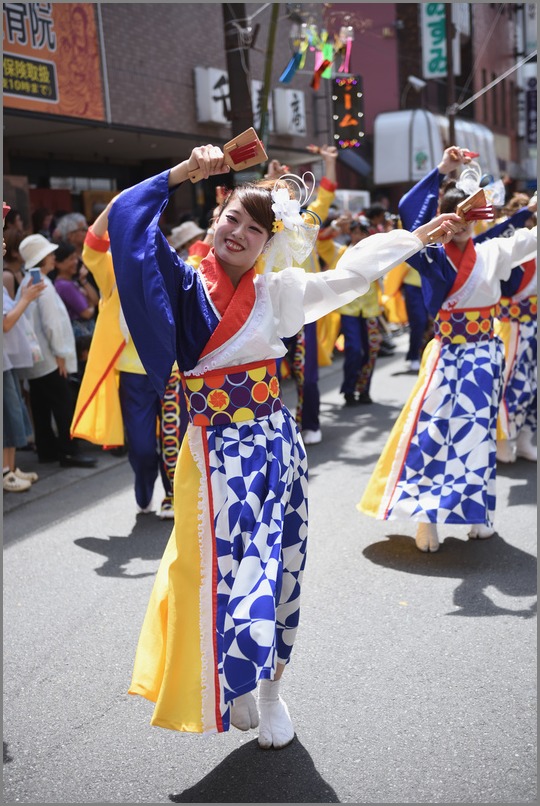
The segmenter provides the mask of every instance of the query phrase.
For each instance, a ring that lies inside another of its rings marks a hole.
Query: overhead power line
[[[460,111],[480,97],[493,87],[498,84],[508,76],[524,64],[537,56],[537,49],[510,68],[496,79],[487,85],[464,102],[460,104],[455,104],[452,109],[454,114]]]

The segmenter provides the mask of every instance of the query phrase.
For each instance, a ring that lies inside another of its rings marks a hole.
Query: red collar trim
[[[188,252],[189,256],[193,256],[206,257],[210,251],[211,247],[209,244],[205,244],[203,241],[199,240],[194,243],[189,249]]]
[[[537,267],[537,262],[535,258],[532,259],[522,264],[523,268],[523,276],[522,280],[520,284],[519,290],[526,288],[529,283],[532,279],[536,271]]]
[[[457,273],[453,286],[450,292],[451,294],[457,292],[465,283],[469,277],[474,267],[476,260],[476,251],[472,239],[469,239],[463,252],[452,242],[444,245],[447,256],[452,264],[455,268]]]
[[[254,282],[255,272],[254,267],[244,274],[236,288],[215,257],[213,249],[207,257],[202,260],[198,270],[202,275],[211,301],[222,318],[206,345],[200,357],[201,358],[223,345],[236,334],[247,321],[255,303],[255,291]]]

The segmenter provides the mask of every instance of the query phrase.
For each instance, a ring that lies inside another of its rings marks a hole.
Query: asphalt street
[[[345,409],[340,393],[341,357],[320,372],[323,442],[308,448],[310,467],[310,533],[300,630],[282,688],[296,728],[296,740],[282,751],[264,751],[258,748],[255,731],[200,737],[150,727],[151,704],[127,694],[137,639],[156,571],[172,522],[136,513],[129,462],[92,447],[98,461],[94,470],[37,466],[42,478],[27,494],[4,494],[4,803],[472,803],[536,803],[536,569],[537,501],[536,465],[524,460],[498,467],[496,536],[484,541],[468,541],[466,527],[441,527],[442,545],[438,554],[421,554],[414,545],[414,524],[375,521],[355,509],[390,429],[416,378],[404,370],[406,335],[400,335],[394,356],[378,360],[372,384],[373,405]],[[295,391],[291,381],[284,383],[285,399],[294,407]],[[33,454],[19,453],[19,466],[30,470]]]

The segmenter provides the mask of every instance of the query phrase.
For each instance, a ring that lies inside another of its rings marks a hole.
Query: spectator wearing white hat
[[[25,274],[17,295],[17,300],[27,285],[33,282],[29,269],[36,268],[40,270],[39,280],[44,282],[45,287],[41,295],[28,306],[28,313],[41,350],[42,358],[31,367],[20,370],[21,377],[28,380],[35,441],[39,462],[60,462],[61,466],[93,467],[96,463],[93,458],[80,454],[77,444],[70,439],[70,424],[74,406],[67,376],[77,371],[77,362],[75,340],[68,311],[47,275],[55,268],[54,254],[58,247],[39,234],[27,236],[21,243],[19,249],[24,261]],[[56,434],[52,422],[53,417],[56,425]]]
[[[169,242],[182,259],[187,259],[190,247],[197,241],[205,237],[205,231],[198,226],[194,221],[187,221],[172,229],[168,238]]]

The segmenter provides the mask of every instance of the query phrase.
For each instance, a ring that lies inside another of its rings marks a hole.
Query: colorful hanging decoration
[[[319,90],[321,78],[323,74],[331,64],[332,62],[327,60],[323,58],[322,61],[318,60],[319,63],[316,62],[314,73],[310,85],[315,91]],[[322,54],[318,53],[317,56],[322,56]]]
[[[290,61],[281,75],[278,82],[282,83],[287,84],[291,82],[293,78],[299,67],[301,59],[301,53],[298,51],[294,53]]]
[[[352,43],[354,39],[354,30],[352,26],[342,26],[340,30],[339,34],[336,38],[336,51],[343,56],[342,62],[338,69],[338,72],[346,73],[350,73],[350,60],[352,48]]]
[[[329,41],[329,32],[323,29],[320,33],[315,25],[295,22],[291,29],[291,45],[294,53],[279,79],[280,83],[289,84],[298,70],[302,70],[305,66],[308,50],[314,53],[315,62],[311,86],[314,90],[318,90],[322,78],[328,79],[332,78],[331,66],[341,55],[341,63],[337,72],[349,73],[352,48],[352,43],[354,39],[354,28],[350,25],[341,27],[339,34],[335,36],[333,42]]]

